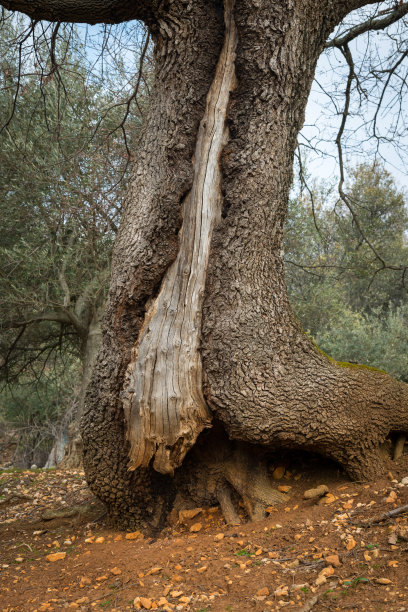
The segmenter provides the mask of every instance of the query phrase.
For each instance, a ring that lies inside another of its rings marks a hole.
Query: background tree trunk
[[[202,433],[174,477],[160,474],[148,464],[157,447],[169,452],[158,464],[161,471],[169,473],[180,463],[168,463],[174,450],[175,440],[163,437],[155,421],[156,407],[134,388],[141,379],[149,381],[149,359],[137,362],[144,335],[150,333],[149,324],[160,309],[171,265],[179,252],[179,232],[184,214],[183,232],[186,227],[187,203],[193,199],[197,144],[207,119],[198,128],[205,111],[207,93],[211,92],[225,32],[222,3],[201,1],[189,4],[174,2],[166,15],[158,13],[152,26],[157,66],[156,82],[135,165],[134,176],[116,244],[102,346],[87,397],[87,407],[83,418],[84,462],[90,487],[106,503],[112,519],[129,525],[160,526],[168,508],[189,496],[197,503],[220,502],[230,521],[237,522],[232,501],[235,494],[242,498],[250,518],[260,517],[262,508],[281,497],[270,488],[265,470],[266,451],[279,446],[314,450],[341,462],[353,477],[369,477],[380,465],[378,446],[390,430],[408,430],[406,386],[385,375],[362,368],[340,367],[316,349],[294,319],[287,297],[283,271],[282,236],[291,181],[294,150],[316,64],[328,34],[347,12],[342,3],[283,0],[236,0],[233,15],[238,35],[236,66],[237,87],[231,95],[226,123],[230,133],[221,155],[222,197],[220,214],[215,223],[208,266],[202,326],[203,396],[217,419],[212,431]],[[139,435],[141,418],[132,419],[132,409],[137,417],[143,414],[151,446],[141,459],[134,454],[147,438]],[[162,368],[174,370],[175,344],[165,348]],[[126,427],[131,440],[136,430],[131,466],[139,469],[129,472]],[[176,286],[184,272],[182,265],[171,285]],[[133,380],[128,366],[139,368]]]

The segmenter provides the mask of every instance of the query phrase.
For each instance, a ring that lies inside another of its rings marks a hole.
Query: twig
[[[368,527],[374,524],[377,524],[385,520],[393,518],[403,513],[408,512],[408,503],[407,505],[401,506],[389,511],[370,521],[361,524],[361,526],[366,527]]]

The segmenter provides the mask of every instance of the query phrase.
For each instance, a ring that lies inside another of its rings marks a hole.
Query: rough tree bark
[[[408,431],[407,386],[371,369],[336,364],[318,350],[300,328],[291,311],[285,287],[282,252],[282,234],[286,214],[296,136],[303,122],[305,106],[318,58],[333,27],[351,10],[371,2],[360,0],[234,0],[170,0],[166,3],[133,2],[133,13],[147,22],[155,42],[156,80],[134,168],[134,174],[114,252],[112,278],[104,325],[103,340],[88,395],[83,420],[84,460],[89,486],[106,504],[112,520],[129,526],[160,527],[170,507],[184,503],[220,503],[228,521],[238,522],[234,501],[240,496],[251,519],[262,517],[265,506],[283,499],[271,486],[266,468],[268,451],[281,447],[313,450],[338,461],[354,479],[369,478],[381,469],[379,446],[390,431]]]

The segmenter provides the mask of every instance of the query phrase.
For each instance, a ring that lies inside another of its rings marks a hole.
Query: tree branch
[[[369,31],[377,30],[381,30],[393,24],[403,17],[408,13],[408,1],[395,7],[386,13],[386,15],[380,17],[376,16],[369,19],[368,20],[353,27],[349,30],[339,36],[332,39],[325,44],[325,48],[331,48],[335,47],[340,48],[347,44],[360,35]]]
[[[40,313],[34,313],[23,320],[14,320],[6,321],[2,326],[3,329],[10,329],[24,327],[33,323],[46,321],[57,322],[70,325],[73,325],[80,335],[84,335],[86,331],[75,314],[67,310],[57,310],[55,311],[47,311]]]
[[[155,0],[0,0],[0,5],[11,11],[20,11],[35,20],[45,20],[53,22],[70,22],[94,24],[99,23],[119,23],[135,19],[149,22],[152,18],[152,10]]]

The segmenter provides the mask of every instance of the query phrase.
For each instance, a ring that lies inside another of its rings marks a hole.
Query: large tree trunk
[[[220,503],[229,521],[238,521],[233,498],[240,495],[251,518],[261,517],[265,506],[282,498],[270,485],[265,466],[268,450],[281,446],[317,451],[340,462],[353,478],[368,478],[380,468],[378,447],[390,430],[408,430],[407,388],[387,375],[364,368],[339,366],[316,349],[294,319],[287,297],[283,272],[282,235],[291,181],[293,154],[317,60],[329,32],[348,10],[341,2],[293,0],[240,0],[233,1],[199,0],[193,3],[178,0],[149,23],[155,41],[156,81],[135,165],[134,174],[116,244],[102,346],[87,397],[87,408],[83,418],[84,462],[90,487],[107,505],[111,519],[128,525],[159,526],[172,505],[189,496],[196,503]]]

